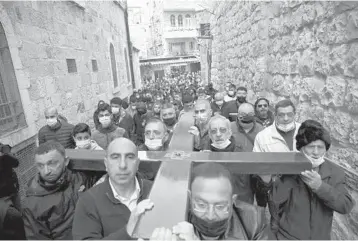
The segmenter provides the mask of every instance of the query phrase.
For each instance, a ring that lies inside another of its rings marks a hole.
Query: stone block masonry
[[[33,155],[36,145],[38,130],[45,125],[44,110],[51,106],[57,107],[60,114],[66,117],[71,124],[82,122],[86,123],[93,127],[93,114],[99,100],[109,101],[112,97],[117,96],[124,98],[131,94],[132,90],[131,84],[128,80],[124,52],[124,48],[128,49],[123,8],[113,1],[2,1],[0,5],[0,21],[5,33],[0,33],[0,48],[8,47],[9,51],[4,51],[3,57],[0,61],[13,62],[17,82],[26,118],[26,126],[9,133],[0,133],[0,142],[14,146],[14,150],[20,161],[20,165],[16,170],[19,178],[21,188],[20,193],[23,197],[27,182],[35,175],[36,169],[33,164]],[[114,88],[113,77],[109,49],[111,42],[114,47],[114,54],[117,71],[118,87]],[[66,59],[75,59],[77,72],[69,73]],[[92,60],[96,60],[98,69],[92,70]]]
[[[358,130],[358,81],[358,1],[274,1],[267,2],[255,1],[218,1],[213,3],[212,10],[216,14],[212,18],[213,45],[212,80],[222,87],[226,81],[231,81],[238,85],[246,86],[249,90],[249,101],[253,103],[259,96],[267,97],[273,105],[283,98],[290,98],[297,106],[297,120],[301,122],[307,119],[315,119],[322,123],[331,133],[333,140],[333,146],[327,156],[347,169],[349,187],[354,199],[358,201]],[[353,213],[347,216],[336,215],[332,239],[358,239],[358,207],[355,207]]]

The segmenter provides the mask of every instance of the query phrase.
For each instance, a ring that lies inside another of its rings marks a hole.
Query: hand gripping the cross
[[[127,229],[127,233],[131,236],[133,235],[133,232],[138,222],[138,221],[142,214],[143,214],[147,211],[152,209],[154,205],[149,199],[146,199],[138,203],[137,207],[132,211],[128,221],[126,229]]]
[[[190,127],[188,132],[194,136],[194,147],[198,149],[200,149],[200,133],[199,129],[195,126],[192,126]]]
[[[161,228],[156,228],[153,232],[150,239],[152,241],[156,240],[160,241],[173,240],[171,241],[183,240],[187,241],[192,240],[201,240],[195,235],[194,230],[194,228],[192,224],[185,221],[179,223],[172,228],[172,230],[163,227]],[[138,241],[142,241],[140,238]]]
[[[305,171],[301,173],[301,177],[302,181],[314,191],[318,190],[322,183],[322,181],[321,177],[319,173],[313,170],[312,171],[308,170]]]

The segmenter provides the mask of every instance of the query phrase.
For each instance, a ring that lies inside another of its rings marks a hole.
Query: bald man
[[[214,101],[211,104],[212,111],[214,115],[221,114],[223,113],[221,112],[223,108],[226,104],[226,102],[224,100],[224,94],[221,92],[217,92],[214,97]]]
[[[126,138],[117,138],[110,143],[107,149],[104,162],[108,175],[104,181],[90,189],[80,197],[76,207],[75,215],[73,225],[73,236],[74,240],[90,239],[101,240],[99,239],[114,240],[127,240],[131,239],[132,234],[139,217],[143,212],[152,208],[153,204],[147,199],[152,185],[150,181],[141,178],[137,173],[140,161],[138,157],[138,152],[137,148],[133,142]]]
[[[255,138],[258,133],[265,128],[260,124],[255,121],[255,113],[254,106],[249,103],[242,103],[238,109],[238,113],[236,121],[231,123],[232,132],[234,137],[237,141],[241,152],[252,152]]]
[[[76,145],[73,138],[72,137],[72,133],[74,126],[64,121],[59,121],[59,115],[57,110],[55,107],[51,107],[47,109],[46,109],[44,113],[46,120],[46,125],[42,127],[39,131],[38,135],[39,145],[46,142],[50,140],[56,141],[63,145],[65,149],[72,149],[76,147]]]

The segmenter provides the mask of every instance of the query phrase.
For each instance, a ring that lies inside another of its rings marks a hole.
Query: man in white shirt
[[[130,140],[125,138],[119,138],[112,141],[108,147],[104,162],[108,175],[103,182],[90,189],[80,197],[76,207],[75,215],[73,225],[73,236],[74,240],[90,239],[101,240],[99,239],[120,240],[126,240],[130,239],[138,219],[146,210],[151,209],[153,205],[148,198],[152,183],[142,178],[137,174],[139,163],[137,146]]]

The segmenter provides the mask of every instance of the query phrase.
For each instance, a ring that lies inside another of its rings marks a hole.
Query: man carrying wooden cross
[[[231,174],[224,166],[216,163],[207,163],[196,166],[193,170],[192,179],[189,192],[190,202],[188,221],[181,222],[171,229],[159,228],[155,229],[150,240],[175,240],[177,237],[186,240],[267,240],[268,237],[263,209],[241,201],[236,200],[237,195],[233,194],[234,186]]]

